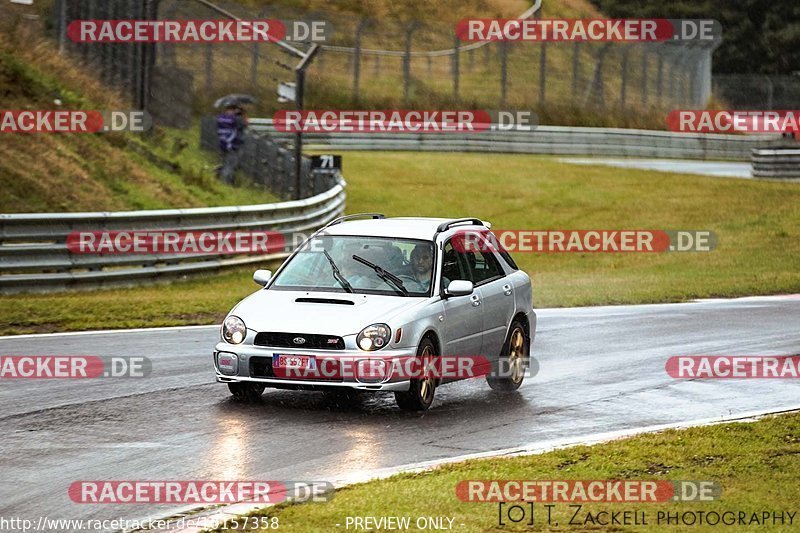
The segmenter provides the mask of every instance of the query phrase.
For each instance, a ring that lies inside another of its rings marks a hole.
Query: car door
[[[504,271],[493,251],[487,247],[470,251],[466,255],[471,271],[471,277],[477,289],[481,291],[483,323],[482,355],[492,359],[499,357],[515,307],[514,298],[514,287]]]
[[[472,295],[444,298],[442,302],[443,308],[443,355],[460,355],[475,356],[481,354],[483,331],[483,309],[480,289],[476,289]],[[440,287],[444,290],[450,282],[458,279],[472,281],[469,267],[466,261],[466,256],[455,248],[451,241],[446,241],[442,247],[440,273]]]

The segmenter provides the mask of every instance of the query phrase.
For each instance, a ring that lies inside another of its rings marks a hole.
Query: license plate
[[[291,355],[275,354],[273,357],[273,368],[294,369],[307,369],[311,370],[315,369],[315,356],[297,355]]]

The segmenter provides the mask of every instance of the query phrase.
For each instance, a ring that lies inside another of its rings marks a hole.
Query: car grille
[[[254,344],[258,346],[278,347],[304,349],[339,350],[345,350],[345,345],[344,341],[341,337],[330,335],[294,333],[274,332],[260,332],[255,337]],[[294,342],[299,339],[303,339],[305,342]]]
[[[274,376],[272,365],[272,357],[250,357],[250,376],[256,378],[273,378]]]

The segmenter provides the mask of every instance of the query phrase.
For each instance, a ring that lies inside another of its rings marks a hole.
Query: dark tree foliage
[[[592,0],[606,15],[616,18],[710,18],[719,21],[723,28],[723,42],[714,55],[714,73],[743,73],[790,74],[800,70],[800,0]]]

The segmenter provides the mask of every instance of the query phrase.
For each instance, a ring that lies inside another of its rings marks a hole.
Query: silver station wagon
[[[366,391],[393,391],[399,408],[418,411],[429,409],[438,385],[481,374],[493,390],[516,391],[526,375],[536,324],[530,277],[518,268],[508,253],[498,246],[465,246],[467,236],[472,244],[494,242],[489,225],[477,219],[386,218],[378,213],[342,216],[311,236],[287,259],[274,276],[268,270],[255,271],[254,280],[264,287],[240,302],[225,319],[213,356],[217,381],[226,384],[237,399],[248,400],[259,398],[266,387],[301,390]],[[489,371],[475,373],[472,364],[451,366],[449,372],[441,367],[452,362],[485,361]],[[428,363],[442,361],[440,367]]]

